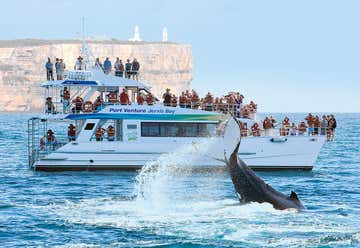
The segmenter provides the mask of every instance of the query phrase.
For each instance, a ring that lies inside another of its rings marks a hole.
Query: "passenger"
[[[240,122],[240,129],[241,135],[242,137],[246,137],[248,134],[248,132],[247,123],[243,122]]]
[[[236,114],[234,115],[238,118],[242,117],[241,116],[241,109],[243,101],[243,98],[240,96],[242,96],[238,91],[236,94],[235,101],[236,107],[235,112]]]
[[[132,72],[133,78],[134,80],[138,80],[138,72],[140,68],[140,65],[136,58],[135,57],[132,63]]]
[[[171,100],[171,106],[173,107],[177,107],[177,98],[173,93]]]
[[[227,104],[227,112],[233,114],[231,115],[235,115],[236,113],[236,103],[235,98],[232,94],[231,92],[226,98]]]
[[[73,112],[77,113],[81,113],[79,112],[82,111],[83,99],[79,96],[77,96],[73,101],[74,105],[75,103],[75,109],[74,107]]]
[[[68,138],[69,142],[77,140],[76,139],[76,129],[74,125],[72,124],[71,123],[68,127]]]
[[[130,63],[130,59],[127,59],[127,63],[125,64],[125,68],[126,78],[130,79],[131,78],[131,74],[132,64]]]
[[[50,57],[48,57],[48,60],[45,65],[47,78],[48,81],[53,80],[54,80],[53,73],[53,64],[50,59]]]
[[[191,99],[191,105],[192,109],[198,109],[200,106],[200,100],[199,96],[195,90],[192,90]]]
[[[96,58],[95,64],[95,68],[99,69],[104,70],[103,67],[102,63],[101,63],[99,58]]]
[[[331,114],[329,119],[328,128],[329,132],[328,130],[329,135],[328,133],[328,139],[329,141],[333,141],[334,140],[335,130],[337,127],[337,123],[335,118],[333,114]]]
[[[186,108],[191,109],[192,105],[192,100],[191,102],[192,96],[192,94],[187,90],[186,89],[185,96],[186,94],[186,99],[185,106]]]
[[[299,123],[298,130],[298,135],[304,135],[306,131],[307,127],[305,123],[305,121],[304,123],[303,121]]]
[[[322,117],[321,126],[320,134],[322,135],[326,135],[326,130],[328,126],[328,120],[326,116],[327,115],[323,115]]]
[[[66,112],[68,107],[70,103],[70,93],[68,89],[66,88],[68,87],[64,87],[64,89],[63,89],[61,94],[63,106],[63,113],[65,113]]]
[[[153,95],[149,92],[146,97],[147,106],[148,105],[153,105],[155,100],[154,99]]]
[[[251,128],[252,134],[252,135],[256,137],[259,136],[260,136],[260,128],[258,124],[259,123],[254,123]]]
[[[285,117],[282,123],[282,126],[280,130],[280,135],[283,136],[287,136],[289,133],[290,125],[290,121],[288,117]]]
[[[112,64],[110,60],[109,61],[109,57],[106,57],[106,58],[103,64],[104,69],[104,73],[106,74],[110,74],[112,68]]]
[[[96,141],[101,141],[103,140],[104,130],[102,127],[100,127],[96,130],[95,135]]]
[[[56,140],[54,132],[50,129],[47,131],[46,138],[46,145],[56,146],[57,143]]]
[[[314,127],[314,135],[318,135],[319,133],[319,129],[321,126],[321,121],[319,117],[320,116],[316,116],[314,119],[313,123]]]
[[[312,135],[314,131],[314,129],[313,125],[314,119],[311,113],[309,113],[307,117],[304,119],[307,121],[308,131],[309,135]]]
[[[207,94],[207,96],[206,94],[204,101],[205,99],[205,110],[207,111],[211,111],[213,110],[213,106],[214,100],[212,95],[209,91]]]
[[[297,135],[297,131],[298,129],[295,123],[292,123],[291,127],[290,128],[290,135],[292,136],[296,136]]]
[[[101,98],[101,96],[98,96],[94,102],[94,108],[96,111],[100,111],[102,108],[103,102]]]
[[[123,105],[129,105],[130,103],[129,97],[127,92],[125,88],[124,88],[121,94],[120,95],[120,104]]]
[[[76,64],[75,62],[74,70],[86,70],[86,67],[84,61],[83,63],[83,59],[80,55],[77,59]]]
[[[124,71],[124,66],[122,62],[122,60],[121,60],[118,58],[117,58],[114,66],[115,70],[115,76],[122,77],[123,77]]]
[[[55,70],[57,78],[57,80],[61,80],[59,78],[59,72],[60,64],[59,66],[60,63],[59,58],[56,58],[55,66]]]
[[[272,127],[272,121],[267,117],[266,117],[263,122],[263,127],[265,132],[265,136],[270,136],[271,131]]]
[[[115,130],[113,126],[111,125],[109,125],[107,129],[107,137],[108,141],[114,141],[115,139]]]
[[[52,101],[52,98],[51,97],[47,97],[46,99],[45,106],[45,113],[48,114],[55,114],[55,107]]]
[[[250,112],[248,107],[247,106],[244,106],[243,110],[242,108],[242,116],[243,118],[250,119]]]
[[[170,90],[171,89],[167,88],[165,93],[163,95],[163,100],[164,106],[171,106],[171,100],[172,96],[170,92]]]
[[[64,76],[64,71],[65,73],[66,66],[63,60],[64,59],[60,59],[59,66],[59,71],[57,75],[58,75],[58,80],[63,80]]]
[[[270,116],[270,118],[268,119],[270,119],[272,124],[272,128],[276,128],[275,127],[276,122],[277,122],[275,118],[272,117],[274,116]]]
[[[183,91],[179,97],[179,104],[180,108],[185,108],[186,106],[187,99],[185,94]]]
[[[109,92],[108,97],[108,101],[110,104],[114,104],[118,103],[118,99],[116,93],[114,92]]]
[[[138,105],[143,105],[145,101],[143,94],[139,93],[138,93],[137,97],[137,101]]]

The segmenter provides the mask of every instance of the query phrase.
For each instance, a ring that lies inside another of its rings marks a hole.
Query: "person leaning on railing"
[[[142,93],[138,93],[137,98],[137,104],[139,105],[143,105],[145,101],[144,97]]]
[[[170,92],[170,90],[171,89],[167,88],[165,93],[163,95],[163,100],[164,106],[171,106],[171,100],[172,96]]]
[[[122,93],[120,95],[120,104],[123,105],[129,105],[130,103],[129,95],[128,94],[126,90],[127,89],[123,89]]]
[[[304,121],[301,121],[298,126],[298,135],[304,135],[306,133],[307,127],[307,126]]]
[[[146,97],[147,106],[148,105],[153,105],[155,100],[152,94],[149,92]]]
[[[260,132],[261,130],[258,124],[259,123],[254,123],[251,128],[252,135],[255,137],[256,137],[260,136]]]
[[[177,98],[175,94],[173,94],[171,98],[171,107],[177,107]]]
[[[184,108],[186,107],[186,103],[187,101],[186,96],[184,92],[183,91],[179,97],[179,104],[180,108]]]
[[[270,136],[271,129],[273,128],[273,125],[271,120],[267,117],[266,117],[263,122],[263,127],[265,134],[265,136]]]
[[[101,96],[98,96],[94,102],[94,110],[98,111],[102,109],[103,102],[101,98]]]
[[[247,123],[243,122],[240,122],[240,132],[242,137],[246,137],[248,134],[248,132]]]

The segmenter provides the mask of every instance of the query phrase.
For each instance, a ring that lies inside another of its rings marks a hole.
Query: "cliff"
[[[81,41],[75,40],[15,40],[11,41],[0,41],[0,89],[2,96],[0,99],[0,111],[39,111],[42,107],[43,102],[42,91],[43,89],[39,87],[40,82],[45,81],[46,75],[44,66],[47,58],[63,58],[68,69],[72,69],[78,56],[81,45]],[[128,58],[137,58],[141,65],[140,74],[140,79],[151,85],[154,93],[160,96],[165,88],[169,87],[176,94],[188,88],[192,78],[192,71],[193,61],[191,47],[192,46],[167,42],[134,42],[112,41],[87,41],[94,57],[99,57],[102,62],[108,56],[113,62],[117,56],[124,61]]]

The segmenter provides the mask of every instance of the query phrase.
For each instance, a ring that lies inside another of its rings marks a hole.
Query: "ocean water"
[[[239,206],[232,184],[227,172],[208,172],[204,173],[184,171],[179,172],[177,168],[165,167],[166,163],[188,161],[185,154],[180,152],[161,159],[160,172],[148,176],[134,172],[72,172],[50,173],[30,171],[27,164],[27,120],[31,115],[20,115],[0,114],[0,247],[204,247],[360,247],[360,114],[337,114],[338,126],[335,142],[325,144],[319,156],[313,172],[266,172],[258,173],[265,181],[282,192],[296,191],[306,208],[303,212],[274,210],[271,205],[255,203]],[[304,114],[288,114],[293,119],[301,119]]]

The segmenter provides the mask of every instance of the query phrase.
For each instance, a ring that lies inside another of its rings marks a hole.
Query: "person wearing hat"
[[[164,106],[171,106],[171,102],[172,96],[170,92],[170,90],[171,89],[167,88],[165,94],[164,92],[163,97],[164,101],[163,99]]]

